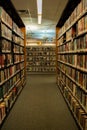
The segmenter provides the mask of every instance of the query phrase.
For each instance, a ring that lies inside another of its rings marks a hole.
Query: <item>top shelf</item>
[[[75,8],[80,2],[82,0],[68,0],[68,2],[62,14],[62,15],[57,24],[56,27],[62,27],[68,18],[71,14]]]
[[[2,6],[11,17],[16,24],[20,27],[25,27],[24,23],[23,22],[17,12],[14,6],[11,1],[12,0],[1,0],[0,2],[0,6]],[[14,15],[13,16],[13,14],[14,14]]]

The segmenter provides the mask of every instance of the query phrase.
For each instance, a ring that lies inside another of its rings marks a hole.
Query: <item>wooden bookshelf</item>
[[[61,91],[65,100],[67,103],[77,123],[79,127],[79,129],[83,130],[87,130],[87,1],[85,0],[78,0],[76,1],[70,0],[67,5],[56,27],[57,28],[56,39],[56,45],[57,63],[57,84]]]
[[[49,44],[48,46],[46,45],[30,45],[26,47],[27,57],[26,56],[27,61],[27,65],[26,69],[27,67],[26,71],[27,69],[27,74],[51,74],[49,73],[55,74],[56,70],[56,55],[55,51],[56,47],[54,44],[52,45]]]
[[[25,74],[26,65],[25,60],[26,62],[25,51],[26,42],[25,33],[25,27],[15,8],[10,0],[8,1],[2,0],[4,1],[0,1],[0,38],[0,128],[2,124],[16,100],[19,94],[23,88],[25,84],[26,80],[26,72]]]

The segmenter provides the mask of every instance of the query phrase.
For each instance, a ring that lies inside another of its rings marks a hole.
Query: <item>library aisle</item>
[[[57,86],[56,83],[55,75],[31,75],[27,77],[27,81],[26,85],[23,90],[19,96],[19,97],[15,103],[14,107],[11,110],[8,116],[2,126],[1,130],[79,130],[78,126],[76,125],[75,121],[65,102],[64,99],[61,94],[60,91]]]

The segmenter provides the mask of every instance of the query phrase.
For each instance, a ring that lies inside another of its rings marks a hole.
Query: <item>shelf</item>
[[[63,34],[67,32],[77,21],[85,15],[87,14],[87,10],[83,12],[71,23],[71,25],[58,37],[57,40],[59,40],[63,35]],[[81,32],[74,38],[72,39],[74,39],[79,37],[87,33],[87,30]],[[68,42],[67,40],[66,42]]]
[[[87,1],[81,0],[76,1],[70,0],[67,4],[59,21],[56,27],[56,57],[57,59],[56,64],[57,72],[56,81],[59,87],[62,92],[63,96],[69,107],[75,119],[81,130],[86,130],[87,122],[87,82],[86,84],[87,76],[87,6]],[[84,124],[83,122],[84,119]]]
[[[86,90],[83,88],[82,87],[77,81],[74,80],[76,79],[74,79],[67,74],[62,70],[59,68],[57,68],[61,70],[60,71],[67,77],[75,84],[83,91],[87,94],[87,90]]]
[[[56,58],[55,55],[56,57],[55,51],[55,47],[49,46],[50,47],[46,46],[31,46],[29,47],[30,46],[26,47],[27,53],[26,58],[27,56],[27,73],[30,72],[40,72],[38,73],[42,72],[42,73],[51,71],[54,72],[56,67]],[[53,64],[54,62],[55,64]],[[52,69],[53,67],[53,71]]]
[[[82,68],[71,64],[69,63],[68,63],[58,60],[58,62],[59,62],[66,65],[66,66],[70,66],[70,67],[83,72],[86,73],[87,73],[87,69]]]
[[[26,46],[25,39],[25,26],[18,14],[15,8],[10,0],[7,1],[3,0],[4,1],[0,1],[0,15],[1,19],[0,26],[0,31],[1,29],[0,36],[1,40],[0,41],[0,78],[0,128],[8,114],[20,92],[21,91],[26,80],[26,68],[25,63],[25,44]],[[15,39],[18,38],[15,43],[12,41]],[[15,30],[16,32],[13,31]],[[13,26],[14,24],[14,28]],[[14,36],[14,39],[13,38]],[[16,62],[18,63],[15,63]]]
[[[0,5],[3,7],[13,20],[19,27],[25,27],[24,23],[23,22],[19,16],[14,6],[11,1],[12,0],[7,1],[3,0],[4,1],[0,1]],[[13,16],[13,14],[14,14],[14,15]]]
[[[84,130],[83,129],[78,120],[71,107],[68,101],[64,95],[60,87],[58,86],[64,98],[64,99],[66,102],[69,108],[69,109],[71,112],[73,116],[76,121],[78,126],[79,126],[80,130]]]
[[[75,0],[77,1],[69,0],[61,16],[61,17],[58,22],[56,27],[62,27],[65,22],[69,17],[75,8],[78,4],[78,2],[79,4],[81,0]]]
[[[63,52],[65,51],[61,52],[58,52],[58,55],[69,54],[78,54],[82,53],[83,54],[87,53],[87,49],[82,49],[78,50],[74,51],[75,50],[71,51],[67,51]]]

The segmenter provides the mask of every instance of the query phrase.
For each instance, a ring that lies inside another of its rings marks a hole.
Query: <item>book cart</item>
[[[78,125],[81,130],[87,130],[87,0],[70,0],[67,5],[56,27],[56,49],[57,65],[56,63],[57,69],[57,84],[60,89],[62,94],[70,109]]]
[[[25,69],[26,65],[25,60],[26,56],[25,58],[25,27],[22,21],[16,11],[11,1],[10,0],[8,1],[3,0],[1,1],[0,2],[0,126],[1,126],[4,120],[8,114],[13,105],[16,100],[18,96],[25,84],[25,73],[26,75]]]

